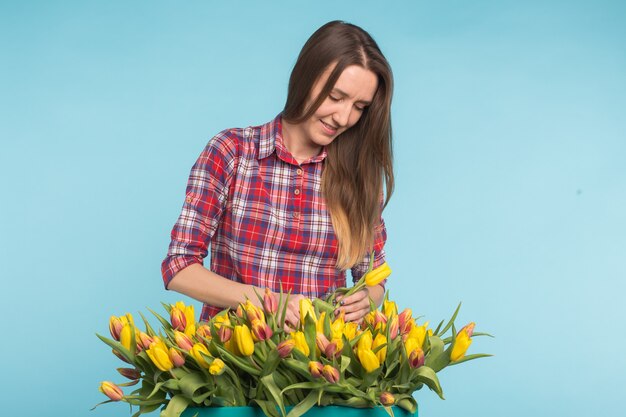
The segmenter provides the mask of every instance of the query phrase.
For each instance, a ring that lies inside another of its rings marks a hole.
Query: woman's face
[[[309,141],[309,146],[325,146],[329,144],[339,135],[357,123],[365,109],[372,101],[378,85],[378,79],[375,73],[360,66],[353,65],[345,68],[339,77],[330,93],[311,117],[303,122],[300,127],[304,135],[304,139]],[[322,74],[313,86],[308,101],[307,105],[311,104],[320,93],[334,67],[332,64]]]

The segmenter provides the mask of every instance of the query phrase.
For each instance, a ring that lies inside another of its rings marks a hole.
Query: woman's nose
[[[347,104],[343,105],[339,108],[337,110],[334,114],[334,117],[333,117],[335,121],[340,127],[344,127],[348,124],[350,116],[351,108],[351,104],[349,103],[345,103]]]

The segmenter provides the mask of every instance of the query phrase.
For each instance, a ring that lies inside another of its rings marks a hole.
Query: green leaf
[[[221,354],[224,357],[229,361],[246,372],[257,377],[261,375],[260,371],[241,358],[236,356],[232,354],[227,350],[223,347],[218,344],[216,344],[217,349]]]
[[[444,342],[437,336],[430,336],[428,338],[431,346],[425,361],[425,365],[430,368],[437,372],[444,368],[449,364],[450,360],[450,355],[448,350],[444,350]]]
[[[188,399],[181,395],[174,395],[170,400],[166,407],[161,413],[160,417],[180,417],[183,411],[188,407],[189,403]]]
[[[106,344],[115,350],[116,350],[126,359],[131,363],[134,363],[134,354],[123,346],[121,343],[100,335],[96,333],[96,336]],[[134,336],[134,332],[130,332],[133,334]]]
[[[317,401],[318,393],[313,389],[300,403],[293,407],[287,415],[287,417],[299,417],[303,415],[315,405]]]
[[[149,308],[147,309],[159,320],[162,325],[164,329],[170,329],[171,327],[171,325],[168,320],[167,320],[160,315],[151,309]]]
[[[139,313],[143,321],[146,328],[146,333],[150,336],[154,336],[156,333],[144,315],[141,312]]]
[[[397,399],[396,404],[399,407],[407,411],[412,414],[415,414],[417,410],[417,403],[414,398],[410,395],[403,394],[405,395],[396,396]]]
[[[452,362],[449,363],[450,367],[452,365],[456,365],[461,363],[475,359],[486,357],[490,357],[494,355],[491,354],[473,354],[469,355],[465,355],[460,359],[456,361]]]
[[[423,383],[427,386],[432,390],[438,394],[441,399],[444,399],[443,392],[439,381],[435,371],[427,366],[422,366],[414,371],[416,378],[418,381]]]
[[[251,402],[257,404],[261,409],[265,415],[267,417],[278,417],[281,415],[277,412],[275,404],[271,401],[267,400],[252,399]]]
[[[316,324],[312,317],[308,313],[305,318],[304,329],[304,333],[305,339],[309,348],[309,358],[312,360],[316,360]]]
[[[188,398],[192,398],[200,388],[205,387],[213,385],[204,379],[202,374],[197,373],[193,372],[186,375],[179,380],[179,384],[180,389]]]
[[[283,399],[281,390],[279,389],[274,380],[272,374],[265,376],[261,378],[261,382],[263,383],[270,393],[274,399],[280,410],[282,415],[285,416],[286,412],[285,411]]]
[[[351,362],[351,358],[347,356],[343,356],[343,355],[339,358],[341,358],[340,373],[343,374],[350,364]]]

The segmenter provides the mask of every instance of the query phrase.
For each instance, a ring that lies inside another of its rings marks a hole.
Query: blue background
[[[397,189],[385,214],[389,237],[387,252],[394,274],[388,285],[393,299],[434,323],[449,316],[459,301],[464,301],[458,324],[476,320],[477,330],[492,332],[496,339],[476,338],[471,351],[493,353],[497,356],[444,370],[440,376],[447,399],[443,402],[428,390],[417,392],[422,416],[619,416],[626,382],[626,334],[623,323],[626,268],[626,9],[625,2],[406,1],[385,3],[378,1],[248,2],[2,1],[0,8],[0,276],[2,280],[2,415],[127,416],[126,405],[110,404],[89,412],[90,407],[105,398],[96,390],[101,380],[116,379],[117,360],[93,333],[106,334],[109,316],[159,307],[182,297],[163,290],[159,267],[182,203],[188,170],[208,139],[223,128],[259,124],[274,118],[284,104],[288,76],[301,47],[313,31],[329,20],[344,19],[362,26],[373,35],[393,66],[396,83],[393,111]]]

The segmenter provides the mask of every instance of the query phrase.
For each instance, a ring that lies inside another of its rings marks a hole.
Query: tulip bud
[[[399,321],[398,316],[394,316],[389,322],[388,327],[389,339],[394,339],[398,336],[399,332]]]
[[[225,370],[225,363],[219,358],[215,358],[209,367],[209,373],[213,375],[221,375]]]
[[[369,350],[373,349],[372,348],[373,339],[370,330],[365,330],[367,331],[363,332],[360,338],[357,343],[357,345],[358,349]]]
[[[147,349],[153,342],[153,338],[149,336],[149,335],[145,333],[140,331],[141,332],[138,332],[136,337],[138,340],[138,345],[141,345],[142,348]]]
[[[374,371],[380,367],[380,362],[377,356],[373,352],[372,350],[359,348],[357,351],[357,355],[363,367],[368,373]]]
[[[384,346],[376,352],[376,356],[382,364],[385,360],[387,351],[387,341],[386,337],[382,334],[378,334],[375,338],[372,344],[372,351],[381,346]]]
[[[311,300],[308,298],[302,298],[299,305],[300,309],[300,322],[304,324],[306,316],[309,315],[313,320],[313,321],[317,323],[317,319]]]
[[[200,366],[209,369],[211,365],[207,361],[203,355],[211,356],[207,348],[204,344],[200,343],[195,343],[189,352],[189,353],[196,361]]]
[[[265,293],[263,298],[263,302],[264,308],[266,313],[271,314],[277,313],[276,312],[278,308],[276,297],[269,289],[270,288],[265,288]]]
[[[113,401],[119,401],[123,399],[124,395],[122,390],[115,384],[109,381],[103,381],[100,385],[99,390]]]
[[[175,332],[174,330],[174,336],[175,342],[179,348],[184,349],[182,350],[188,351],[192,348],[193,344],[192,340],[184,333],[176,330]]]
[[[254,320],[260,320],[264,322],[265,322],[265,316],[263,310],[255,306],[250,300],[246,300],[246,302],[244,306],[244,309],[247,315],[248,320],[251,324]]]
[[[365,282],[367,286],[374,286],[379,284],[387,278],[391,274],[391,270],[386,261],[380,266],[366,273],[365,278]]]
[[[384,314],[389,320],[393,317],[398,315],[397,306],[396,302],[385,300],[383,302],[383,308]]]
[[[146,353],[151,360],[154,365],[159,369],[164,372],[171,370],[174,366],[169,354],[167,346],[156,337],[157,341],[152,343],[149,349],[146,350]]]
[[[130,324],[126,323],[127,324],[124,324],[122,329],[120,333],[120,343],[128,350],[132,349],[131,348],[131,341],[132,333],[133,329],[132,329]]]
[[[178,368],[183,366],[185,364],[185,360],[183,355],[177,350],[173,347],[170,347],[169,351],[169,355],[174,367]]]
[[[243,308],[241,304],[239,304],[235,312],[236,316],[240,318],[244,318]]]
[[[120,352],[115,349],[112,349],[112,353],[117,357],[124,362],[129,363],[130,363],[129,360],[124,357]]]
[[[381,404],[384,406],[390,406],[394,405],[395,401],[394,395],[389,392],[385,391],[386,392],[382,392],[379,399]]]
[[[376,310],[372,313],[374,313],[374,326],[375,330],[384,329],[387,322],[387,318],[383,313],[378,310]]]
[[[296,332],[292,332],[291,336],[292,338],[295,342],[295,348],[302,352],[305,356],[309,356],[310,352],[310,350],[305,337],[304,333],[301,331],[294,331]]]
[[[200,326],[199,326],[197,330],[196,331],[196,337],[200,339],[201,340],[205,339],[210,340],[212,337],[210,326],[209,326],[205,324]]]
[[[343,329],[343,335],[349,340],[351,340],[355,338],[357,332],[358,324],[357,322],[350,322],[346,323]]]
[[[110,319],[109,324],[109,328],[111,336],[118,342],[120,338],[120,334],[123,327],[123,323],[119,318],[115,316],[111,316]]]
[[[410,352],[409,357],[409,363],[412,368],[418,368],[424,365],[425,361],[425,358],[423,350],[419,347],[416,348]]]
[[[323,364],[317,361],[310,361],[308,366],[309,370],[309,371],[314,378],[318,378],[322,376],[323,366],[324,368]]]
[[[175,306],[171,308],[170,315],[171,324],[173,329],[180,331],[184,331],[186,327],[187,323],[186,317],[184,311],[179,308]]]
[[[316,323],[316,331],[319,333],[324,333],[324,324],[326,316],[326,312],[324,311],[322,311]]]
[[[331,339],[341,339],[344,330],[346,325],[343,313],[331,323]]]
[[[327,345],[328,347],[329,341],[325,335],[321,332],[317,332],[316,335],[316,345],[320,352],[325,352]]]
[[[271,337],[273,334],[272,330],[267,323],[257,319],[251,323],[252,328],[251,328],[253,339],[256,341],[262,341],[266,340]]]
[[[340,356],[341,352],[341,351],[338,347],[338,346],[337,342],[333,341],[329,342],[324,351],[326,357],[330,359],[336,358],[336,357]]]
[[[325,365],[322,369],[322,376],[330,383],[336,383],[339,381],[340,377],[339,371],[337,369],[330,365]]]
[[[402,335],[406,334],[411,330],[413,322],[411,309],[407,308],[401,312],[398,316],[399,324],[399,329]]]
[[[422,347],[427,333],[427,327],[429,323],[430,322],[425,322],[423,325],[419,326],[415,326],[410,330],[408,334],[408,338],[412,338],[416,340],[419,347]]]
[[[282,342],[278,344],[277,349],[279,356],[283,359],[290,355],[292,351],[295,346],[295,340],[291,339],[287,339]]]
[[[454,362],[462,358],[465,354],[472,342],[471,337],[475,325],[476,324],[472,322],[461,329],[458,333],[454,340],[453,345],[452,351],[450,356],[450,360]]]
[[[250,330],[247,326],[243,325],[235,325],[234,330],[233,338],[238,351],[244,356],[251,356],[254,351],[254,342]]]
[[[231,339],[232,335],[232,329],[229,327],[225,326],[221,326],[218,331],[218,336],[221,342],[225,343]]]
[[[141,375],[140,371],[134,368],[117,368],[117,371],[123,376],[131,380],[135,380],[140,379]]]

